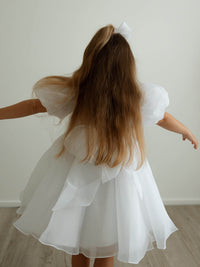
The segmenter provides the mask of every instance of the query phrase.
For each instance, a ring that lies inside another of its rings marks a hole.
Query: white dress
[[[137,159],[134,157],[134,162],[129,168],[118,166],[110,169],[107,165],[95,166],[93,158],[88,164],[79,163],[85,154],[84,126],[79,124],[65,140],[62,133],[42,156],[36,165],[25,188],[20,195],[21,205],[16,212],[21,216],[12,224],[24,234],[30,234],[43,244],[48,245],[72,255],[81,253],[90,258],[102,258],[116,255],[118,260],[122,262],[138,264],[148,251],[154,248],[153,241],[156,241],[157,248],[166,250],[166,239],[174,232],[179,230],[168,216],[160,195],[150,166],[147,159],[141,168],[135,172]],[[141,109],[142,113],[143,125],[155,125],[164,115],[165,110],[169,103],[168,93],[162,86],[148,83],[140,83],[145,93],[145,101]],[[72,99],[63,104],[58,103],[68,92],[67,88],[58,92],[51,86],[47,88],[39,88],[36,94],[47,110],[48,114],[63,118],[73,111]],[[64,140],[66,149],[61,158],[57,159],[53,156],[59,152]]]

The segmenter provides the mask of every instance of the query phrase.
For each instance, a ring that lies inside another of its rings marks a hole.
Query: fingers
[[[195,139],[195,141],[191,141],[194,146],[195,149],[199,148],[198,147],[198,143]]]
[[[198,147],[198,142],[195,142],[194,147],[196,150]]]
[[[186,138],[184,134],[182,134],[182,140],[185,140]]]
[[[192,144],[193,146],[194,144],[194,148],[197,149],[198,147],[198,142],[195,137],[190,136],[186,137],[187,136],[182,135],[182,139],[184,142],[187,138]]]

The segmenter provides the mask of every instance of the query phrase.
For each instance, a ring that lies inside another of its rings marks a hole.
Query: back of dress
[[[144,101],[141,107],[142,119],[144,126],[151,126],[156,124],[160,120],[164,117],[164,113],[166,108],[169,104],[169,99],[167,91],[161,86],[155,84],[149,83],[144,83],[140,82],[140,87],[144,95]],[[72,96],[68,101],[60,102],[68,95],[68,88],[62,88],[61,90],[52,85],[53,86],[39,88],[35,91],[36,95],[40,100],[41,102],[46,108],[49,115],[52,115],[62,119],[73,112],[74,104],[74,99]],[[69,152],[81,159],[85,156],[86,152],[85,135],[85,125],[77,125],[70,133],[65,141],[65,145]],[[94,158],[92,158],[90,162],[94,162]]]
[[[64,251],[72,255],[81,253],[90,258],[101,258],[116,255],[118,260],[122,262],[138,264],[147,251],[154,248],[153,242],[155,241],[158,249],[166,249],[166,241],[170,234],[178,229],[167,214],[156,184],[148,159],[137,172],[133,163],[129,168],[118,166],[111,168],[105,165],[94,165],[94,158],[88,163],[79,163],[85,154],[85,144],[84,125],[78,125],[65,140],[64,135],[60,136],[44,154],[38,162],[34,169],[28,182],[21,195],[21,207],[16,211],[21,216],[13,225],[19,230],[27,234],[31,234],[42,243]],[[163,118],[165,110],[169,103],[168,93],[163,87],[153,84],[140,83],[145,96],[145,100],[141,109],[143,125],[147,126],[154,125]],[[52,87],[38,89],[36,93],[42,104],[46,107],[48,114],[63,118],[72,112],[74,105],[73,98],[63,103],[59,103],[67,94],[68,88],[59,91]],[[53,156],[59,152],[63,141],[67,150],[58,160]]]
[[[152,125],[156,124],[159,120],[163,118],[165,110],[169,104],[169,97],[167,92],[165,88],[157,84],[140,82],[140,87],[145,96],[144,102],[141,108],[144,126]],[[36,95],[40,100],[44,107],[46,107],[48,114],[55,116],[61,119],[73,112],[74,104],[74,98],[72,97],[68,100],[61,103],[62,100],[67,96],[68,92],[68,88],[64,88],[60,89],[52,85],[52,86],[38,88],[35,92]]]

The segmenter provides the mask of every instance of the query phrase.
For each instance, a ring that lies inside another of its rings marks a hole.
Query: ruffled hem
[[[165,238],[165,246],[163,247],[159,247],[154,245],[154,244],[152,243],[157,241],[155,239],[151,239],[151,247],[147,248],[142,257],[137,261],[129,259],[128,261],[125,259],[119,256],[118,253],[118,245],[115,246],[117,249],[115,252],[105,255],[98,255],[93,256],[88,254],[85,249],[81,247],[77,248],[71,248],[78,251],[73,253],[72,250],[61,248],[61,247],[51,243],[47,242],[44,241],[39,238],[41,237],[29,232],[25,232],[14,223],[13,224],[13,225],[17,230],[26,235],[34,237],[37,240],[42,244],[48,246],[52,247],[56,249],[64,252],[70,255],[79,255],[80,253],[87,257],[91,259],[100,258],[114,257],[117,256],[117,260],[125,263],[136,264],[137,264],[143,259],[147,252],[152,250],[156,248],[164,250],[166,249],[166,243],[167,239],[171,236],[171,234],[178,230],[180,230],[176,227],[171,229],[167,236]]]
[[[34,171],[30,180],[21,197],[22,202],[16,213],[22,215],[13,225],[24,234],[30,234],[36,238],[43,244],[51,246],[64,251],[72,255],[76,255],[82,252],[86,257],[93,258],[102,258],[117,255],[119,261],[137,264],[144,256],[147,251],[154,248],[152,242],[156,242],[157,248],[162,249],[166,249],[166,241],[170,234],[179,229],[174,224],[169,217],[165,209],[158,190],[150,167],[147,160],[139,170],[135,171],[133,165],[129,168],[123,168],[120,172],[120,168],[112,169],[101,166],[95,166],[90,163],[84,164],[80,164],[78,158],[71,154],[65,154],[58,160],[53,159],[52,155],[55,154],[61,139],[58,139],[53,145],[45,154],[41,159]]]

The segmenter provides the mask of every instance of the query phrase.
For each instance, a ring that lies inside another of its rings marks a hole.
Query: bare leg
[[[72,255],[71,261],[72,265],[72,267],[89,267],[90,265],[90,259],[82,254],[77,254],[79,255]]]
[[[92,267],[113,267],[114,259],[114,257],[109,257],[105,258],[96,258],[94,264],[94,266]]]

